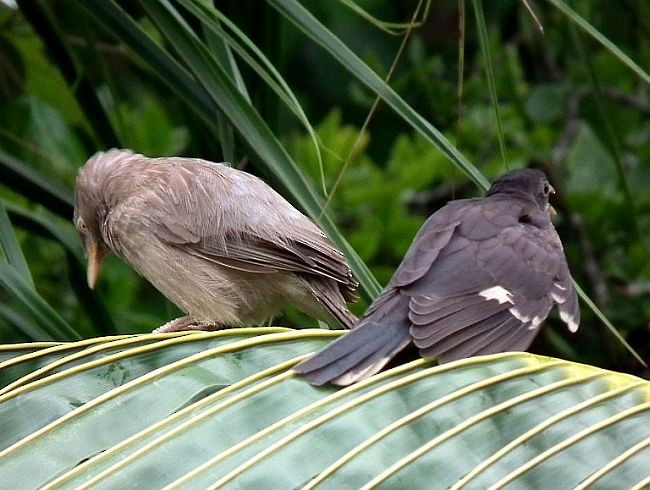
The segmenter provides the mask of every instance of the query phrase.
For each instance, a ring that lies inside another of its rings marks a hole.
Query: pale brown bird
[[[357,284],[343,255],[317,226],[259,178],[224,164],[191,158],[149,158],[125,149],[96,153],[80,170],[76,181],[74,223],[81,236],[88,259],[88,285],[94,287],[104,258],[111,251],[124,260],[188,315],[167,324],[157,331],[171,331],[192,328],[210,329],[260,324],[288,305],[293,305],[310,316],[349,328],[356,318],[346,307],[346,300],[354,300]]]

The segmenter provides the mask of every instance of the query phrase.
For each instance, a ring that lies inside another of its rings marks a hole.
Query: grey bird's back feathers
[[[331,383],[345,385],[362,379],[378,371],[400,350],[412,341],[423,357],[434,357],[443,362],[476,355],[527,349],[554,305],[558,305],[561,318],[573,332],[577,329],[580,318],[579,306],[560,240],[550,220],[548,205],[550,186],[541,172],[529,170],[508,173],[494,183],[486,198],[452,201],[429,218],[419,231],[405,257],[386,288],[354,327],[352,331],[313,357],[297,365],[294,370],[315,384]]]
[[[259,178],[226,165],[193,158],[150,158],[124,150],[111,150],[94,155],[79,172],[76,189],[76,218],[81,212],[89,220],[96,217],[101,240],[182,309],[199,321],[219,324],[242,325],[260,323],[288,304],[294,304],[307,313],[327,321],[332,319],[348,328],[356,319],[347,309],[345,301],[355,299],[356,282],[343,255],[316,225]]]

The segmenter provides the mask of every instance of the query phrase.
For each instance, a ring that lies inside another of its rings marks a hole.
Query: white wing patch
[[[562,304],[566,302],[567,297],[560,294],[559,295],[556,291],[552,291],[551,296],[553,300],[554,301],[559,304]],[[560,291],[566,291],[566,287],[561,286],[559,283],[555,282],[552,286]]]
[[[523,315],[516,307],[510,307],[509,311],[516,319],[520,321],[524,324],[528,324],[528,330],[534,330],[539,327],[542,322],[543,322],[545,318],[538,315],[531,317]]]
[[[523,323],[527,323],[531,321],[530,317],[524,315],[518,310],[514,307],[510,307],[509,311],[515,318]]]
[[[575,318],[564,311],[560,311],[560,316],[561,320],[565,322],[570,332],[574,333],[578,330],[579,326],[579,325],[575,320]]]
[[[551,293],[551,297],[555,302],[559,304],[563,304],[566,300],[566,298],[559,295],[555,293]]]
[[[511,299],[512,293],[506,289],[501,286],[495,286],[482,290],[478,294],[487,300],[491,300],[496,299],[500,304],[507,303],[514,304],[513,300]]]
[[[538,328],[544,319],[545,318],[543,318],[539,316],[534,316],[530,322],[531,322],[529,326],[528,325],[528,330],[534,330]],[[512,309],[508,310],[512,313]]]

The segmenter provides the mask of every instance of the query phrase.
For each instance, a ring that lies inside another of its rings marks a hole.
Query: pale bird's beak
[[[94,289],[102,264],[106,254],[96,241],[90,241],[87,250],[87,282],[90,289]]]

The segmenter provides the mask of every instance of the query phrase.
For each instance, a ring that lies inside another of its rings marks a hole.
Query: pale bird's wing
[[[159,164],[157,171],[164,184],[149,190],[146,204],[155,223],[154,231],[163,241],[182,247],[185,252],[232,269],[260,273],[287,271],[329,278],[339,283],[343,295],[351,300],[357,286],[344,257],[318,227],[258,178],[223,165],[193,159],[169,158]]]

